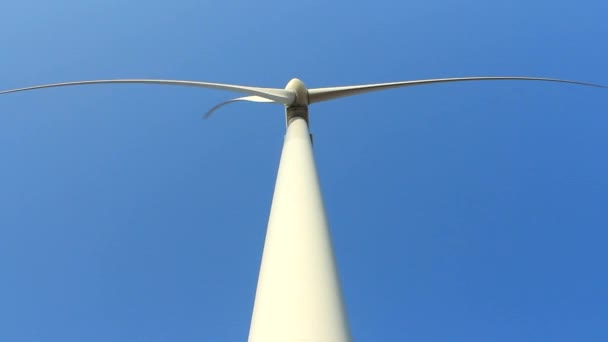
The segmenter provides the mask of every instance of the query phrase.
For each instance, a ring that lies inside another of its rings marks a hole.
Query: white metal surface
[[[249,336],[249,342],[289,342],[293,341],[326,342],[351,341],[332,246],[329,230],[317,175],[307,123],[303,118],[294,118],[287,129],[272,204],[258,282]]]

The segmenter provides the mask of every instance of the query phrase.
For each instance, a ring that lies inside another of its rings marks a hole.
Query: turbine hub
[[[289,106],[306,106],[309,104],[308,95],[308,90],[304,84],[300,79],[294,78],[289,81],[286,86],[285,89],[293,92],[296,96],[295,102]]]
[[[306,121],[307,125],[309,124],[308,109],[309,100],[308,97],[308,90],[304,84],[300,79],[294,78],[289,81],[285,88],[287,90],[295,94],[295,101],[291,104],[286,106],[285,110],[286,118],[286,127],[292,122],[294,118],[298,117],[302,118]]]

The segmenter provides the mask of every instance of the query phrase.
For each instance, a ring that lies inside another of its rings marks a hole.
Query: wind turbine
[[[206,118],[223,105],[238,101],[265,102],[285,105],[286,125],[287,126],[270,213],[249,333],[249,342],[284,342],[293,341],[338,342],[351,340],[325,211],[312,150],[312,137],[309,130],[308,105],[333,99],[393,88],[439,83],[474,81],[510,80],[556,82],[604,88],[608,87],[590,83],[550,78],[501,76],[497,77],[470,77],[431,79],[374,84],[309,89],[298,79],[290,80],[284,89],[255,87],[193,81],[148,79],[123,79],[82,81],[48,84],[0,91],[1,94],[64,86],[116,83],[135,83],[190,86],[232,91],[247,95],[223,102],[213,107],[205,114]]]

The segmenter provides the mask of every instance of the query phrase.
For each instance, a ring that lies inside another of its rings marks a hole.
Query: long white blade
[[[274,101],[267,98],[262,97],[258,96],[248,96],[246,97],[241,97],[222,102],[216,105],[209,110],[203,115],[204,119],[208,119],[213,113],[221,107],[222,107],[228,104],[240,101],[258,102],[267,103],[278,103]]]
[[[530,77],[504,76],[497,76],[495,77],[472,77],[450,78],[431,79],[395,82],[388,83],[372,84],[339,87],[317,88],[309,90],[309,103],[315,103],[330,100],[342,97],[357,95],[369,92],[382,90],[401,87],[421,85],[436,83],[461,82],[464,81],[481,81],[504,80],[539,81],[557,82],[596,87],[607,88],[606,86],[583,82],[550,78]]]
[[[227,84],[212,83],[195,81],[175,80],[151,79],[112,79],[110,80],[93,80],[70,82],[47,84],[0,91],[0,95],[9,93],[56,87],[82,85],[117,83],[131,83],[154,84],[188,86],[225,90],[257,96],[286,105],[291,105],[295,99],[295,93],[283,89],[271,88],[265,88],[244,86]]]

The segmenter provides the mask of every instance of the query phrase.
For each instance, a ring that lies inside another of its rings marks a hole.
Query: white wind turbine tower
[[[208,117],[219,107],[235,101],[265,102],[281,104],[285,106],[287,128],[270,213],[249,333],[249,342],[283,342],[300,341],[323,342],[339,342],[351,340],[325,211],[313,156],[311,135],[309,131],[308,106],[315,103],[380,90],[401,87],[439,83],[471,81],[508,80],[545,81],[608,88],[600,85],[582,82],[548,78],[528,77],[464,77],[408,81],[338,87],[307,89],[299,79],[291,79],[284,89],[253,87],[192,81],[141,79],[95,80],[50,84],[0,91],[1,94],[45,88],[78,85],[114,83],[139,83],[190,86],[233,91],[247,95],[221,103],[212,108],[204,117]]]

